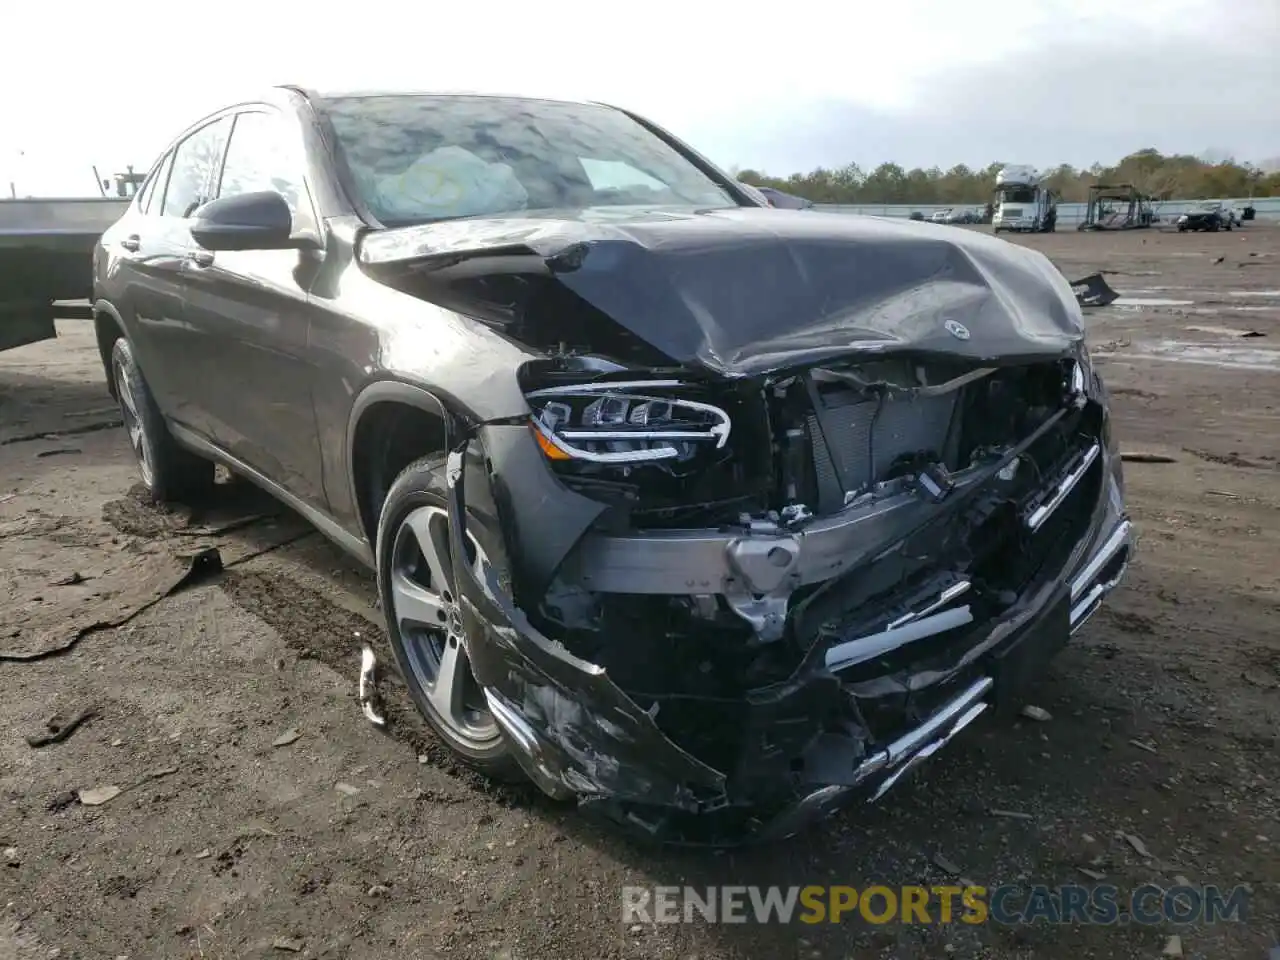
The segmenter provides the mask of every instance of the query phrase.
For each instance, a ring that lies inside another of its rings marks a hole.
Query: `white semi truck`
[[[1024,165],[1009,165],[997,172],[992,223],[994,231],[1053,232],[1056,228],[1057,198],[1045,184],[1043,176],[1033,167]]]

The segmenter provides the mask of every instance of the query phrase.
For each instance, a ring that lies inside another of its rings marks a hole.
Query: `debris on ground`
[[[51,585],[60,586],[70,586],[84,583],[93,578],[83,576],[77,571],[74,572],[51,582]]]
[[[37,458],[45,458],[59,455],[74,454],[79,454],[83,452],[78,448],[69,447],[55,448],[37,453]]]
[[[361,709],[365,717],[376,726],[382,727],[386,725],[385,713],[378,689],[378,666],[372,647],[367,644],[362,648],[358,693]]]
[[[1152,855],[1141,838],[1131,833],[1122,833],[1123,839],[1142,857],[1146,859],[1152,859]]]
[[[26,736],[26,743],[35,750],[66,740],[82,725],[96,715],[96,708],[91,706],[83,709],[70,719],[64,721],[61,716],[56,714],[48,719],[45,725],[48,733]]]
[[[360,793],[359,788],[344,782],[337,782],[335,785],[335,790],[346,796],[354,796]]]
[[[3,853],[6,865],[10,867],[19,867],[21,862],[17,848],[11,846],[6,848]]]
[[[18,643],[0,651],[0,662],[30,662],[65,653],[76,645],[83,636],[96,630],[120,626],[166,597],[218,573],[222,568],[221,556],[216,548],[208,548],[185,558],[157,552],[104,575],[96,596],[88,600],[78,594],[63,601],[42,604],[38,620],[26,619],[15,629],[1,631],[15,638]]]
[[[987,811],[992,816],[1006,818],[1017,819],[1029,821],[1033,819],[1032,815],[1023,812],[993,808]]]
[[[1183,951],[1181,939],[1179,935],[1175,934],[1169,936],[1162,951],[1162,956],[1175,957],[1179,957],[1183,956]]]
[[[1106,878],[1106,873],[1086,867],[1078,867],[1079,872],[1088,877],[1096,882],[1100,882]]]
[[[1169,455],[1146,452],[1121,452],[1121,460],[1125,462],[1134,462],[1160,464],[1177,462],[1175,458]]]
[[[960,867],[950,860],[940,852],[934,852],[932,859],[933,863],[945,872],[953,876],[959,876],[962,872]]]
[[[1051,713],[1038,706],[1028,704],[1021,709],[1020,715],[1029,719],[1041,722],[1046,722],[1052,719]]]
[[[297,741],[301,737],[301,733],[296,729],[289,729],[282,733],[273,740],[272,747],[280,747],[289,745]]]
[[[275,938],[272,943],[272,947],[276,950],[280,951],[297,953],[303,951],[304,943],[301,939],[285,938]]]
[[[1074,281],[1070,284],[1081,307],[1104,307],[1119,299],[1119,294],[1111,288],[1101,273],[1095,273]]]
[[[1157,748],[1154,744],[1136,739],[1130,739],[1129,743],[1134,746],[1147,752],[1154,754],[1158,752]]]
[[[85,806],[99,806],[107,803],[118,796],[123,792],[119,786],[113,785],[108,785],[77,791],[77,796],[81,804]]]

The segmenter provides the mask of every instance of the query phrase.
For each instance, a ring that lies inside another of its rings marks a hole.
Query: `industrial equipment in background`
[[[124,214],[146,173],[136,173],[132,167],[106,180],[93,170],[100,197],[0,199],[0,351],[55,337],[54,318],[91,319],[87,301],[92,293],[92,255],[95,244],[104,231]],[[107,195],[114,185],[114,196]]]
[[[1138,191],[1132,184],[1105,185],[1096,184],[1090,187],[1085,218],[1076,228],[1081,231],[1118,230],[1149,228],[1160,219],[1154,213],[1151,197]]]

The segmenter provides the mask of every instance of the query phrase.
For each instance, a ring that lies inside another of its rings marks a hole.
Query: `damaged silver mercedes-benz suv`
[[[701,843],[786,835],[851,798],[876,798],[986,710],[1010,702],[1120,582],[1132,547],[1106,393],[1086,351],[1081,311],[1069,284],[1041,254],[974,232],[856,216],[763,208],[735,180],[644,118],[601,105],[483,96],[331,94],[282,87],[208,117],[177,138],[95,257],[99,343],[147,485],[162,499],[198,492],[219,460],[271,491],[376,570],[392,650],[417,705],[452,751],[493,777],[516,775],[655,836]]]

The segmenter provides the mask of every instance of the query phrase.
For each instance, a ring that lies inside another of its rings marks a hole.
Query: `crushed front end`
[[[941,355],[842,359],[782,374],[717,381],[654,370],[641,376],[610,363],[539,361],[522,373],[531,419],[486,425],[455,450],[451,464],[451,513],[456,522],[478,506],[467,497],[491,498],[515,558],[510,583],[458,566],[474,671],[524,768],[539,785],[665,839],[716,843],[787,835],[855,795],[876,798],[985,710],[1003,703],[1080,628],[1122,576],[1132,548],[1119,456],[1111,439],[1105,390],[1078,343],[1062,356],[982,363]],[[565,510],[566,498],[590,508]]]

